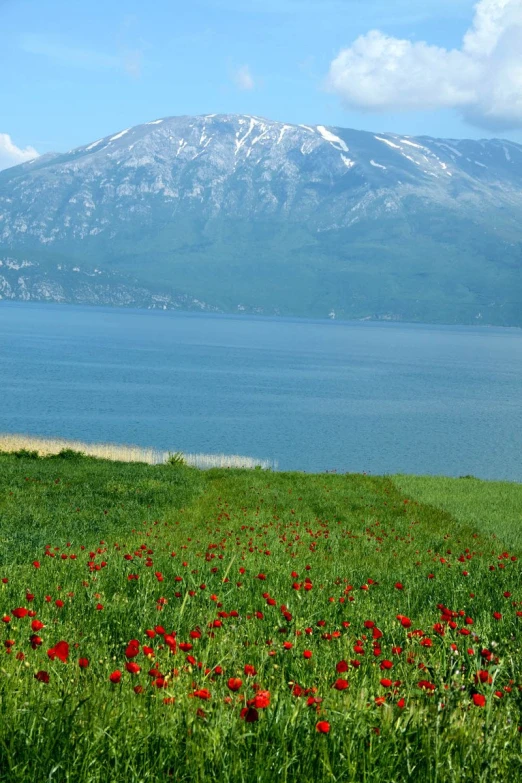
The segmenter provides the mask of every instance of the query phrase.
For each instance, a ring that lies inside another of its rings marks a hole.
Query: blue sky
[[[496,135],[522,142],[522,75],[522,0],[480,0],[478,12],[472,0],[188,0],[154,0],[148,4],[140,0],[0,0],[0,60],[4,74],[0,112],[0,142],[7,137],[13,148],[64,151],[135,124],[171,114],[248,113],[296,123],[321,124],[400,133],[480,138]],[[475,20],[476,31],[463,47],[463,38]]]

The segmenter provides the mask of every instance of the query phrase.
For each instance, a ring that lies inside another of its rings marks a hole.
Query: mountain
[[[160,119],[119,132],[63,154],[51,154],[0,172],[0,297],[7,298],[321,317],[522,325],[522,146],[506,141],[445,140],[274,122],[253,116],[211,115]]]

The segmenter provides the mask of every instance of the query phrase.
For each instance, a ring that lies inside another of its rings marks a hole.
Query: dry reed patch
[[[164,464],[172,452],[132,445],[104,443],[87,443],[79,441],[57,438],[47,438],[23,434],[16,434],[0,433],[0,452],[13,452],[21,450],[36,451],[41,456],[49,456],[58,454],[62,449],[70,449],[82,452],[86,455],[114,461],[129,462],[138,462],[150,464]],[[213,454],[195,454],[183,453],[183,458],[188,465],[201,469],[220,468],[226,467],[233,468],[254,468],[273,469],[277,467],[276,462],[237,455]]]

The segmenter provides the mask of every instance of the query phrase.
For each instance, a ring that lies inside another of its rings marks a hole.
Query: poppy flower
[[[249,664],[245,664],[244,669],[244,674],[248,676],[254,676],[257,674],[256,670],[254,666]]]
[[[54,647],[50,648],[47,652],[48,656],[51,660],[55,660],[57,658],[63,662],[67,662],[68,657],[69,653],[69,644],[65,641],[59,641]]]
[[[241,679],[237,678],[230,678],[227,683],[227,687],[232,691],[235,692],[239,690],[243,684]]]
[[[380,680],[380,684],[384,687],[388,688],[392,686],[392,680],[387,678],[383,678]]]
[[[49,679],[50,679],[48,672],[44,671],[45,670],[40,670],[33,676],[39,681],[45,683],[49,683]]]
[[[28,610],[27,609],[23,607],[18,607],[20,608],[15,608],[12,612],[13,616],[18,619],[24,618],[28,614]]]
[[[328,734],[330,731],[330,723],[326,721],[319,721],[316,725],[316,731],[319,733],[324,734]]]
[[[83,657],[84,658],[79,658],[78,663],[80,668],[84,669],[88,668],[89,664],[89,660],[87,658]]]
[[[340,674],[345,672],[348,671],[349,666],[347,662],[344,660],[340,660],[336,665],[336,672]]]
[[[136,663],[131,661],[125,664],[125,667],[128,672],[132,674],[137,674],[141,671],[141,667]]]
[[[306,659],[311,659],[312,657],[312,651],[307,649],[303,651],[303,657]]]
[[[340,691],[346,690],[349,686],[349,684],[347,680],[342,678],[338,678],[335,682],[332,687],[337,690]]]
[[[133,638],[129,643],[125,651],[125,655],[128,659],[135,657],[139,654],[140,646],[139,641]]]
[[[253,699],[249,700],[247,703],[248,706],[252,706],[258,709],[263,709],[269,707],[270,703],[270,695],[269,691],[259,690],[256,694]]]
[[[193,692],[194,697],[199,698],[203,700],[210,700],[211,698],[211,692],[207,689],[204,688],[196,690]]]
[[[240,715],[241,719],[246,721],[246,722],[250,723],[258,721],[259,717],[259,713],[255,707],[246,707],[241,710]]]
[[[486,703],[486,699],[484,695],[478,693],[474,693],[472,697],[473,702],[475,706],[480,707],[484,707]]]
[[[122,673],[120,670],[116,670],[110,674],[109,678],[110,682],[114,684],[119,684],[121,681]]]
[[[31,627],[34,632],[36,632],[44,628],[45,627],[44,623],[39,620],[33,620],[31,623]]]

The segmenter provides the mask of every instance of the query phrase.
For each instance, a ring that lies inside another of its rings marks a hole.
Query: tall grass
[[[0,452],[8,453],[26,450],[36,452],[42,457],[55,455],[66,449],[82,452],[88,456],[120,462],[136,462],[157,465],[166,463],[172,452],[132,445],[105,443],[88,443],[80,441],[57,438],[47,438],[23,434],[16,434],[0,433]],[[218,454],[181,453],[186,464],[200,469],[223,468],[242,468],[253,469],[259,467],[263,469],[277,469],[276,461],[258,459],[246,456]]]

